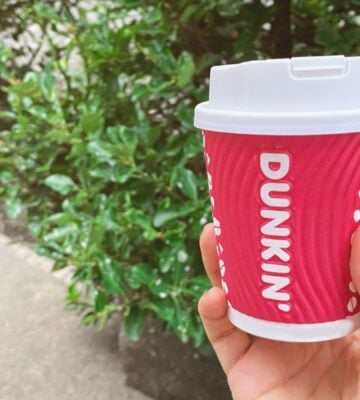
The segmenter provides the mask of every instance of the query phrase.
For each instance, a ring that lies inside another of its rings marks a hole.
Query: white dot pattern
[[[351,281],[349,284],[349,290],[353,293],[357,293],[357,291],[353,282]]]
[[[357,291],[353,281],[350,281],[348,286],[351,293],[350,299],[348,301],[347,305],[347,309],[349,313],[354,313],[355,310],[358,304]],[[360,220],[360,210],[358,209],[354,211],[353,218],[355,223],[358,223]],[[351,243],[352,241],[354,236],[354,232],[351,237]],[[358,191],[358,197],[360,197],[360,191]]]
[[[352,314],[357,306],[357,298],[354,296],[352,296],[349,301],[347,307],[348,311]]]
[[[360,220],[360,210],[355,210],[354,215],[354,220],[355,222],[359,222]]]

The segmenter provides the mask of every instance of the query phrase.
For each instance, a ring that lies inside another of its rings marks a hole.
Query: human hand
[[[316,343],[289,343],[270,340],[252,336],[234,327],[227,317],[227,303],[224,292],[221,288],[221,284],[213,225],[209,224],[204,229],[200,239],[200,246],[206,271],[214,287],[203,295],[199,302],[199,312],[208,337],[215,351],[228,380],[229,386],[234,400],[333,400],[337,399],[350,400],[360,399],[360,330],[340,339]],[[354,236],[352,244],[352,252],[350,261],[352,278],[356,287],[360,290],[360,228]]]

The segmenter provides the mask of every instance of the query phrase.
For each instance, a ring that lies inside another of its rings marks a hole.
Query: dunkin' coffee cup
[[[221,276],[228,301],[230,319],[234,325],[252,334],[271,339],[298,342],[320,341],[341,337],[360,327],[360,300],[350,276],[349,263],[352,236],[360,219],[360,57],[324,56],[246,62],[236,65],[214,67],[211,71],[209,101],[198,105],[195,111],[195,126],[203,130],[205,157]]]

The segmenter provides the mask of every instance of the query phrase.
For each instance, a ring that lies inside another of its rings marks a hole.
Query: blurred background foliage
[[[193,107],[207,98],[209,69],[213,65],[263,58],[331,54],[358,55],[360,42],[360,1],[338,1],[316,0],[302,1],[242,0],[157,1],[153,0],[21,1],[1,0],[0,8],[0,193],[10,218],[26,212],[31,231],[36,238],[38,253],[55,259],[54,269],[71,268],[72,278],[65,300],[68,306],[81,312],[83,324],[96,324],[101,328],[112,313],[120,312],[124,315],[126,332],[133,339],[139,339],[145,315],[153,313],[184,342],[191,340],[196,347],[206,346],[206,341],[196,309],[198,298],[210,286],[202,267],[198,247],[198,238],[204,224],[211,219],[202,153],[201,134],[193,128]]]

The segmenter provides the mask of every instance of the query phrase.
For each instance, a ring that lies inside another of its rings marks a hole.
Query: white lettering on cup
[[[280,291],[285,288],[289,285],[290,281],[289,277],[271,275],[267,275],[263,274],[262,277],[262,281],[271,285],[262,291],[262,296],[268,299],[280,301],[289,301],[290,297],[289,293]]]
[[[220,222],[215,216],[213,217],[214,231],[216,236],[221,236],[221,227]]]
[[[219,266],[222,284],[222,287],[226,294],[228,294],[229,290],[228,286],[226,282],[226,267],[225,263],[223,259],[223,255],[224,249],[222,243],[222,237],[221,239],[222,233],[221,224],[216,215],[215,204],[215,200],[213,194],[213,182],[211,174],[208,169],[207,176],[211,203],[212,207],[213,218],[214,232],[216,237],[217,243],[216,249],[219,261]],[[211,160],[209,155],[205,151],[205,158],[207,167],[209,170],[209,167]],[[204,145],[205,149],[205,135],[203,135]],[[231,305],[229,301],[228,299],[228,304]]]
[[[268,260],[272,258],[272,257],[276,257],[282,261],[287,262],[291,259],[289,253],[284,250],[285,249],[290,247],[290,243],[288,240],[284,240],[265,238],[261,238],[261,243],[264,247],[268,248],[262,252],[261,255],[263,260]]]
[[[286,208],[290,207],[291,201],[288,195],[290,191],[290,183],[281,180],[285,178],[289,172],[290,168],[290,158],[288,154],[284,153],[262,153],[260,156],[260,167],[263,174],[266,179],[260,187],[260,197],[265,207],[260,210],[260,216],[264,221],[261,227],[261,244],[263,248],[261,255],[262,262],[261,267],[262,272],[261,281],[267,285],[261,292],[263,298],[277,302],[278,309],[283,312],[289,312],[291,309],[291,296],[287,289],[291,282],[289,276],[291,269],[288,263],[291,258],[291,253],[285,249],[290,249],[291,243],[289,239],[291,233],[289,227],[282,225],[290,219],[291,214]]]
[[[211,191],[212,189],[212,177],[210,173],[208,171],[207,175],[208,181],[209,190]]]
[[[261,169],[264,175],[268,178],[273,180],[277,180],[281,179],[285,177],[289,171],[290,163],[289,157],[287,154],[271,153],[262,153],[260,157],[260,163]],[[271,168],[271,164],[276,164],[276,169]]]
[[[290,273],[290,267],[286,265],[277,264],[269,263],[262,263],[262,270],[265,272],[277,273],[286,274]]]
[[[261,217],[271,220],[265,224],[261,227],[261,231],[264,235],[275,236],[284,236],[286,237],[290,235],[290,229],[286,227],[279,227],[283,222],[287,221],[290,217],[290,212],[286,211],[274,210],[264,210],[266,209],[260,211]]]
[[[270,194],[274,192],[289,192],[291,186],[287,183],[283,183],[272,182],[266,183],[262,185],[260,193],[261,198],[266,205],[274,207],[287,207],[290,205],[290,201],[288,198],[272,197]]]

